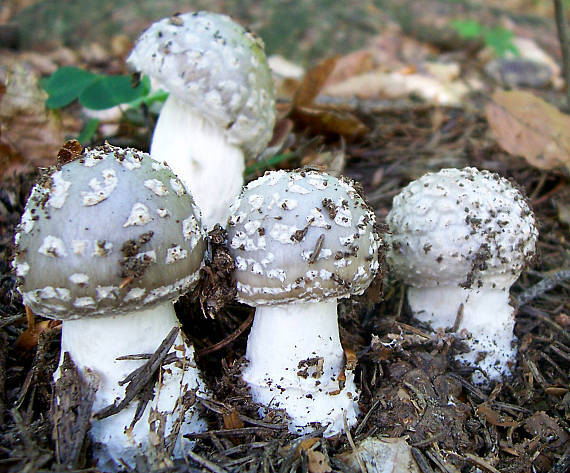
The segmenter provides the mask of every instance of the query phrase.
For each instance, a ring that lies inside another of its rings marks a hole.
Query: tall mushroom
[[[340,342],[337,318],[337,299],[363,293],[378,272],[380,237],[374,228],[375,216],[349,182],[317,171],[271,171],[247,185],[235,204],[228,225],[228,243],[236,266],[235,277],[238,301],[256,307],[254,322],[248,339],[246,357],[249,362],[241,375],[250,387],[253,399],[263,405],[284,409],[290,417],[289,430],[296,433],[310,432],[318,422],[324,427],[326,436],[332,436],[344,430],[344,415],[349,426],[354,425],[358,412],[358,395],[352,370],[343,367],[343,350]]]
[[[181,183],[167,167],[154,161],[146,153],[106,145],[85,151],[78,158],[45,176],[35,185],[27,202],[16,236],[16,256],[12,264],[20,280],[19,289],[27,306],[37,314],[62,321],[62,356],[67,351],[79,370],[90,370],[100,380],[92,409],[96,413],[125,399],[128,384],[121,385],[123,380],[146,361],[138,359],[118,360],[127,355],[154,353],[168,334],[179,325],[172,303],[197,282],[205,246],[198,211]],[[193,348],[179,332],[169,352],[170,362],[162,367],[151,397],[140,418],[135,420],[137,401],[133,400],[113,415],[92,422],[90,433],[99,467],[106,471],[115,471],[121,460],[134,467],[135,457],[147,449],[157,414],[164,417],[166,436],[182,423],[174,450],[174,456],[181,456],[184,440],[181,434],[204,429],[205,424],[193,406],[188,411],[181,399],[189,389],[204,392],[205,388],[193,359]]]
[[[393,207],[387,217],[390,248],[387,258],[390,267],[398,277],[408,285],[408,301],[415,317],[437,329],[454,327],[469,334],[467,342],[471,351],[458,356],[459,361],[469,366],[480,368],[485,374],[474,372],[473,382],[484,384],[508,374],[516,359],[516,348],[513,343],[514,309],[509,304],[509,290],[535,253],[535,244],[538,233],[532,212],[526,200],[518,189],[507,180],[494,173],[473,168],[463,169],[444,169],[436,173],[428,173],[404,188],[393,200]]]
[[[272,79],[261,40],[225,15],[202,11],[177,15],[155,22],[141,35],[127,60],[130,65],[148,76],[170,94],[160,113],[153,135],[150,154],[156,160],[167,163],[185,184],[202,212],[204,225],[210,229],[216,223],[225,224],[229,215],[229,206],[241,190],[243,184],[244,158],[254,157],[264,150],[271,137],[275,120],[275,108]]]

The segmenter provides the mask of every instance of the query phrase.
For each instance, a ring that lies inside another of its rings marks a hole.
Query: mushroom
[[[216,222],[225,225],[229,214],[229,206],[243,187],[244,158],[255,157],[264,149],[271,138],[276,115],[272,79],[265,55],[263,41],[224,15],[202,11],[177,15],[155,22],[141,35],[127,60],[130,65],[148,76],[158,85],[170,93],[161,111],[153,135],[150,154],[156,160],[167,163],[185,184],[202,212],[204,225],[210,229]]]
[[[415,317],[437,329],[453,328],[471,336],[467,340],[470,351],[456,357],[461,363],[482,370],[474,372],[473,381],[479,384],[486,384],[509,373],[516,360],[516,348],[514,344],[514,309],[509,304],[509,289],[535,254],[535,245],[538,233],[533,214],[526,200],[517,187],[495,173],[468,167],[463,169],[444,169],[436,173],[429,173],[412,182],[393,198],[393,207],[387,217],[390,230],[387,260],[395,275],[408,285],[408,302]]]
[[[325,436],[332,436],[344,430],[344,416],[349,427],[355,424],[358,413],[358,394],[351,366],[343,366],[343,350],[340,342],[337,315],[337,300],[364,292],[379,270],[380,235],[375,231],[375,216],[348,180],[336,178],[320,172],[299,170],[287,172],[282,170],[270,172],[247,185],[234,205],[228,224],[228,244],[237,269],[234,275],[239,301],[256,308],[246,352],[247,366],[243,369],[242,378],[249,385],[253,400],[265,406],[284,409],[290,418],[289,430],[294,433],[312,432],[315,422],[325,427]]]
[[[124,399],[127,385],[120,382],[146,362],[140,359],[118,360],[126,355],[153,354],[171,331],[179,326],[172,303],[197,282],[205,245],[198,212],[184,186],[167,167],[154,161],[146,153],[106,145],[85,151],[79,157],[40,179],[31,192],[16,235],[16,256],[13,261],[24,303],[35,313],[50,318],[62,320],[61,365],[66,351],[80,371],[93,373],[99,380],[93,407],[95,413]],[[169,352],[169,362],[162,367],[151,398],[138,421],[134,420],[137,404],[136,399],[117,413],[99,420],[93,418],[90,434],[94,444],[94,455],[101,469],[116,470],[121,460],[134,467],[135,457],[147,449],[157,414],[164,415],[166,436],[183,421],[174,449],[174,456],[181,456],[185,433],[204,430],[206,426],[194,407],[183,406],[182,397],[189,389],[204,393],[205,387],[193,360],[193,348],[179,332]],[[55,374],[56,379],[62,374],[59,367]]]

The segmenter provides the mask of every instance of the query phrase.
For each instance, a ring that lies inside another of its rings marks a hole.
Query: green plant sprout
[[[483,25],[477,21],[468,19],[466,20],[453,20],[451,25],[456,32],[462,37],[468,39],[482,39],[485,45],[492,48],[499,57],[504,57],[508,51],[518,56],[519,51],[512,41],[514,35],[511,31],[501,27],[496,27],[490,28]]]
[[[128,108],[136,108],[142,103],[149,105],[154,102],[165,100],[168,94],[161,90],[151,92],[150,81],[148,77],[142,77],[138,84],[133,84],[132,75],[105,75],[74,67],[63,67],[56,70],[52,75],[40,83],[49,96],[46,102],[46,107],[50,109],[60,109],[78,100],[83,107],[92,110],[103,110],[119,105],[124,105]],[[96,131],[99,123],[98,119],[89,119],[77,138],[83,144],[88,143]]]

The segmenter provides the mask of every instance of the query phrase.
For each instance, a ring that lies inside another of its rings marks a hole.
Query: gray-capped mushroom
[[[93,407],[95,413],[123,399],[128,385],[118,383],[143,364],[144,360],[117,360],[121,356],[155,352],[163,340],[179,324],[172,303],[197,282],[205,245],[198,212],[184,186],[166,166],[154,161],[145,153],[106,145],[85,151],[76,159],[45,176],[35,185],[27,202],[16,236],[16,256],[12,264],[20,280],[19,288],[25,304],[37,314],[62,321],[62,356],[67,351],[79,369],[92,371],[98,378],[99,383]],[[151,430],[151,409],[165,416],[167,436],[178,422],[182,422],[173,455],[180,456],[184,440],[181,434],[204,429],[206,425],[193,407],[186,411],[180,397],[191,388],[203,392],[205,388],[193,359],[193,349],[179,333],[170,351],[175,361],[164,366],[151,399],[139,420],[132,425],[137,405],[136,399],[117,413],[99,420],[93,419],[90,432],[99,466],[107,471],[116,469],[121,460],[134,467],[135,457],[147,449]]]
[[[344,415],[350,427],[355,424],[358,412],[358,395],[352,371],[343,369],[343,351],[339,337],[337,317],[337,299],[363,293],[375,276],[379,267],[380,235],[374,230],[375,216],[349,182],[317,171],[273,171],[248,184],[234,205],[228,225],[228,242],[236,267],[237,300],[257,308],[248,341],[246,357],[249,362],[241,375],[250,387],[253,399],[264,405],[285,409],[291,420],[289,426],[291,432],[299,433],[311,431],[315,422],[321,423],[328,437],[344,430]]]
[[[442,329],[456,326],[469,335],[467,342],[472,351],[459,355],[458,360],[469,366],[481,368],[486,375],[478,371],[474,373],[473,382],[485,384],[509,374],[516,360],[516,347],[514,343],[514,309],[509,304],[509,289],[535,254],[535,245],[538,233],[532,211],[522,193],[507,180],[494,173],[473,168],[444,169],[436,173],[429,173],[412,182],[394,197],[392,209],[386,218],[390,229],[388,262],[395,275],[408,285],[408,300],[415,317],[422,321],[431,323],[433,328]]]
[[[158,85],[170,93],[162,109],[152,138],[151,155],[156,160],[167,163],[189,189],[202,212],[204,225],[209,228],[216,223],[225,224],[229,215],[229,206],[241,190],[243,184],[244,158],[255,157],[264,149],[271,138],[276,115],[272,79],[261,40],[225,15],[202,11],[177,15],[155,22],[141,35],[127,60],[131,66],[149,76]]]

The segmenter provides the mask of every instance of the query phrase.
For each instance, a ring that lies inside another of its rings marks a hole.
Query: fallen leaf
[[[531,165],[541,169],[549,170],[564,165],[570,168],[570,116],[561,113],[558,109],[532,94],[524,91],[510,91],[498,90],[492,95],[492,100],[486,107],[486,116],[492,131],[499,145],[510,154],[523,156]]]
[[[47,95],[38,85],[38,79],[34,72],[27,66],[18,62],[0,66],[0,81],[4,86],[6,91],[0,99],[0,144],[3,145],[0,170],[3,174],[15,171],[21,171],[26,164],[31,167],[42,166],[47,166],[55,164],[55,157],[64,139],[64,133],[60,121],[55,113],[47,110],[45,106]]]
[[[438,105],[460,105],[468,91],[467,86],[459,81],[443,82],[433,77],[416,73],[388,72],[378,70],[352,77],[342,82],[327,87],[323,90],[324,94],[336,97],[356,97],[363,99],[387,98],[389,99],[404,98],[412,94],[418,95],[429,102]]]
[[[306,73],[293,99],[293,104],[294,108],[312,105],[316,97],[317,97],[326,81],[333,70],[338,59],[338,55],[324,60]]]
[[[336,109],[329,107],[303,106],[296,106],[292,112],[292,116],[295,120],[312,129],[315,133],[330,134],[339,134],[348,137],[354,137],[361,136],[368,133],[369,129],[360,119],[350,112]]]
[[[570,435],[566,432],[564,428],[559,425],[557,420],[549,416],[543,411],[537,412],[525,422],[524,427],[529,434],[535,436],[539,436],[548,441],[549,447],[555,449],[567,444],[570,440]]]
[[[355,51],[339,58],[326,81],[326,86],[343,81],[350,77],[371,71],[374,67],[374,63],[372,51],[366,49]]]
[[[358,444],[357,448],[352,451],[338,455],[337,458],[354,471],[365,473],[420,473],[419,467],[413,458],[410,447],[404,438],[386,438],[378,439],[373,437],[369,437]]]
[[[307,451],[308,463],[308,469],[310,473],[327,473],[332,471],[332,470],[324,454],[321,452],[309,450]]]
[[[491,408],[487,404],[482,404],[477,407],[476,414],[484,418],[486,422],[494,426],[503,427],[515,427],[519,425],[519,422],[514,421],[512,418],[504,414],[499,413]]]
[[[44,320],[37,323],[32,327],[28,327],[25,331],[20,334],[15,343],[15,347],[18,351],[27,352],[35,349],[36,348],[41,334],[55,329],[60,330],[61,328],[61,321],[55,320]]]

